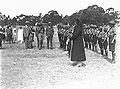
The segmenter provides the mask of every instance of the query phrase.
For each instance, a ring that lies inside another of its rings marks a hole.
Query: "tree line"
[[[7,16],[6,16],[1,13],[0,14],[0,25],[4,26],[7,25],[25,25],[26,21],[28,21],[31,23],[29,24],[33,26],[37,23],[40,23],[42,21],[43,23],[47,23],[50,22],[54,25],[59,24],[57,23],[62,23],[66,25],[67,24],[74,25],[75,19],[76,18],[81,19],[82,23],[87,25],[92,24],[99,26],[104,25],[106,25],[110,22],[108,21],[119,19],[119,15],[120,15],[119,11],[115,11],[114,8],[109,8],[105,10],[101,7],[100,7],[97,5],[91,5],[93,6],[89,6],[85,9],[79,10],[81,11],[76,12],[69,16],[67,15],[63,17],[63,16],[59,14],[56,10],[52,10],[47,13],[43,17],[41,12],[38,16],[30,15],[26,15],[22,14],[18,16],[12,18],[11,19],[9,15]]]

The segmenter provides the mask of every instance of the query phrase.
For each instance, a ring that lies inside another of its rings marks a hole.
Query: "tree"
[[[46,23],[51,22],[53,26],[54,25],[55,25],[62,21],[62,17],[59,15],[57,11],[52,10],[50,11],[46,14],[42,17],[44,18],[42,18],[44,23]]]

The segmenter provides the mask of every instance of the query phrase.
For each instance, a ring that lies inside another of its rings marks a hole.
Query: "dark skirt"
[[[78,61],[76,62],[86,61],[85,51],[84,48],[83,39],[81,37],[78,42],[78,39],[77,41],[73,41],[73,44],[71,52],[71,61]]]

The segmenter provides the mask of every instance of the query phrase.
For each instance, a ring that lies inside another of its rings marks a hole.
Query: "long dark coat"
[[[83,29],[78,25],[76,25],[74,30],[73,35],[71,38],[72,41],[73,39],[73,44],[71,52],[71,61],[78,61],[76,62],[86,61],[85,50],[84,49],[83,38],[82,34],[83,36]]]

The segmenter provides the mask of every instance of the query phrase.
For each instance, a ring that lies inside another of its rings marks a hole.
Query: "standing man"
[[[7,33],[7,40],[11,45],[12,41],[12,35],[13,35],[11,26],[8,26],[6,31]]]
[[[53,40],[54,30],[51,22],[49,22],[46,28],[46,32],[47,42],[47,47],[49,50],[49,42],[50,44],[50,49],[53,49]]]
[[[115,49],[116,39],[116,35],[115,22],[114,21],[110,21],[109,23],[110,29],[108,33],[109,39],[109,51],[113,52],[112,53],[112,61],[110,62],[115,63]]]
[[[29,33],[29,48],[33,48],[33,43],[32,45],[33,40],[33,36],[32,29],[33,28],[29,27],[30,32]]]
[[[3,31],[1,25],[0,28],[0,46],[2,49],[2,45],[3,35]]]
[[[103,32],[104,30],[103,34],[103,38],[102,36],[103,42],[103,49],[105,53],[106,58],[108,58],[108,49],[107,51],[108,43],[108,35],[107,28],[105,26]]]
[[[86,25],[84,28],[84,38],[85,48],[89,48],[88,47],[89,42],[88,44],[89,41],[89,32],[88,34],[89,27]]]
[[[92,32],[92,50],[97,52],[97,39],[98,41],[97,34],[97,26],[94,26]]]
[[[44,34],[45,30],[43,24],[41,23],[39,24],[37,24],[36,33],[35,31],[36,34],[38,47],[40,51],[41,50],[43,46]]]
[[[3,31],[3,45],[5,43],[6,37],[5,35],[6,31],[4,26],[2,27]]]
[[[13,42],[14,44],[17,40],[17,30],[15,26],[13,26]]]
[[[99,28],[98,41],[99,46],[101,54],[102,56],[103,54],[103,50],[104,52],[103,47],[103,40],[104,42],[103,37],[103,29],[101,25]]]
[[[30,30],[28,26],[28,23],[26,23],[26,25],[23,31],[23,33],[25,44],[25,48],[28,49],[29,47],[29,38]]]

